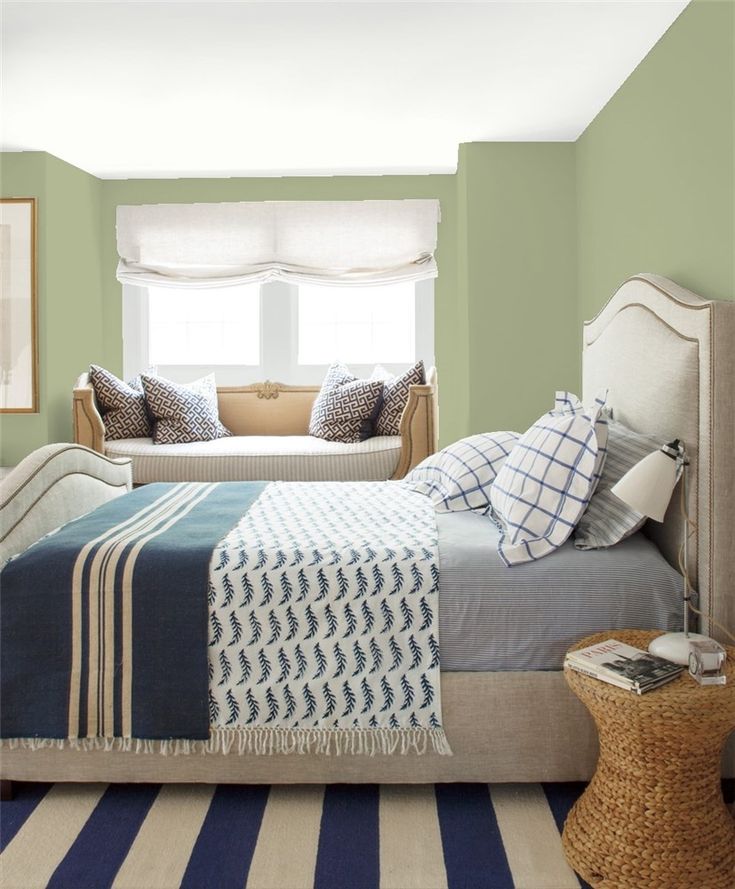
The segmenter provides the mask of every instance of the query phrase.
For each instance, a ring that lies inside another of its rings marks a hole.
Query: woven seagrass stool
[[[563,847],[570,865],[595,889],[733,889],[735,885],[735,823],[723,800],[720,783],[722,746],[735,727],[735,648],[728,648],[727,685],[700,687],[686,672],[669,683],[642,696],[568,669],[564,673],[569,686],[591,712],[599,731],[600,753],[595,776],[569,814],[563,830]],[[572,650],[614,638],[643,650],[659,632],[628,630],[613,630],[582,639]]]

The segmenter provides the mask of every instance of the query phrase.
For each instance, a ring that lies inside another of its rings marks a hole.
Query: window
[[[220,288],[168,288],[124,286],[123,309],[124,367],[126,379],[151,367],[173,380],[183,381],[214,371],[219,385],[241,385],[268,379],[303,385],[320,383],[329,364],[340,359],[358,376],[368,376],[377,363],[398,374],[421,357],[427,366],[434,364],[433,279],[378,286],[329,286],[275,282]]]
[[[260,339],[259,335],[260,303],[259,288],[256,284],[242,287],[176,290],[152,287],[148,287],[148,357],[150,365],[260,365]]]
[[[298,364],[303,365],[328,365],[336,358],[348,364],[410,364],[415,361],[416,349],[415,321],[416,313],[415,285],[412,281],[379,287],[342,287],[303,285],[298,288]]]

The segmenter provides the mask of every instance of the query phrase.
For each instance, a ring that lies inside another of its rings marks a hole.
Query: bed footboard
[[[103,503],[132,489],[131,463],[128,459],[112,459],[102,456],[87,448],[76,444],[64,443],[45,446],[33,452],[0,482],[0,565],[61,525],[91,511]]]

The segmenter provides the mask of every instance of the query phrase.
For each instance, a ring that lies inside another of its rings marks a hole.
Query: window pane
[[[234,287],[203,289],[148,288],[149,306],[149,362],[154,365],[260,365],[260,307],[259,284]]]
[[[354,364],[389,363],[412,363],[415,359],[415,289],[413,281],[399,284],[370,287],[339,287],[308,285],[300,285],[298,299],[298,364],[328,364],[336,360]]]

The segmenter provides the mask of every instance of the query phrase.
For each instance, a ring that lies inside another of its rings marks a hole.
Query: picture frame
[[[0,414],[39,412],[38,369],[37,268],[37,198],[0,198]]]

